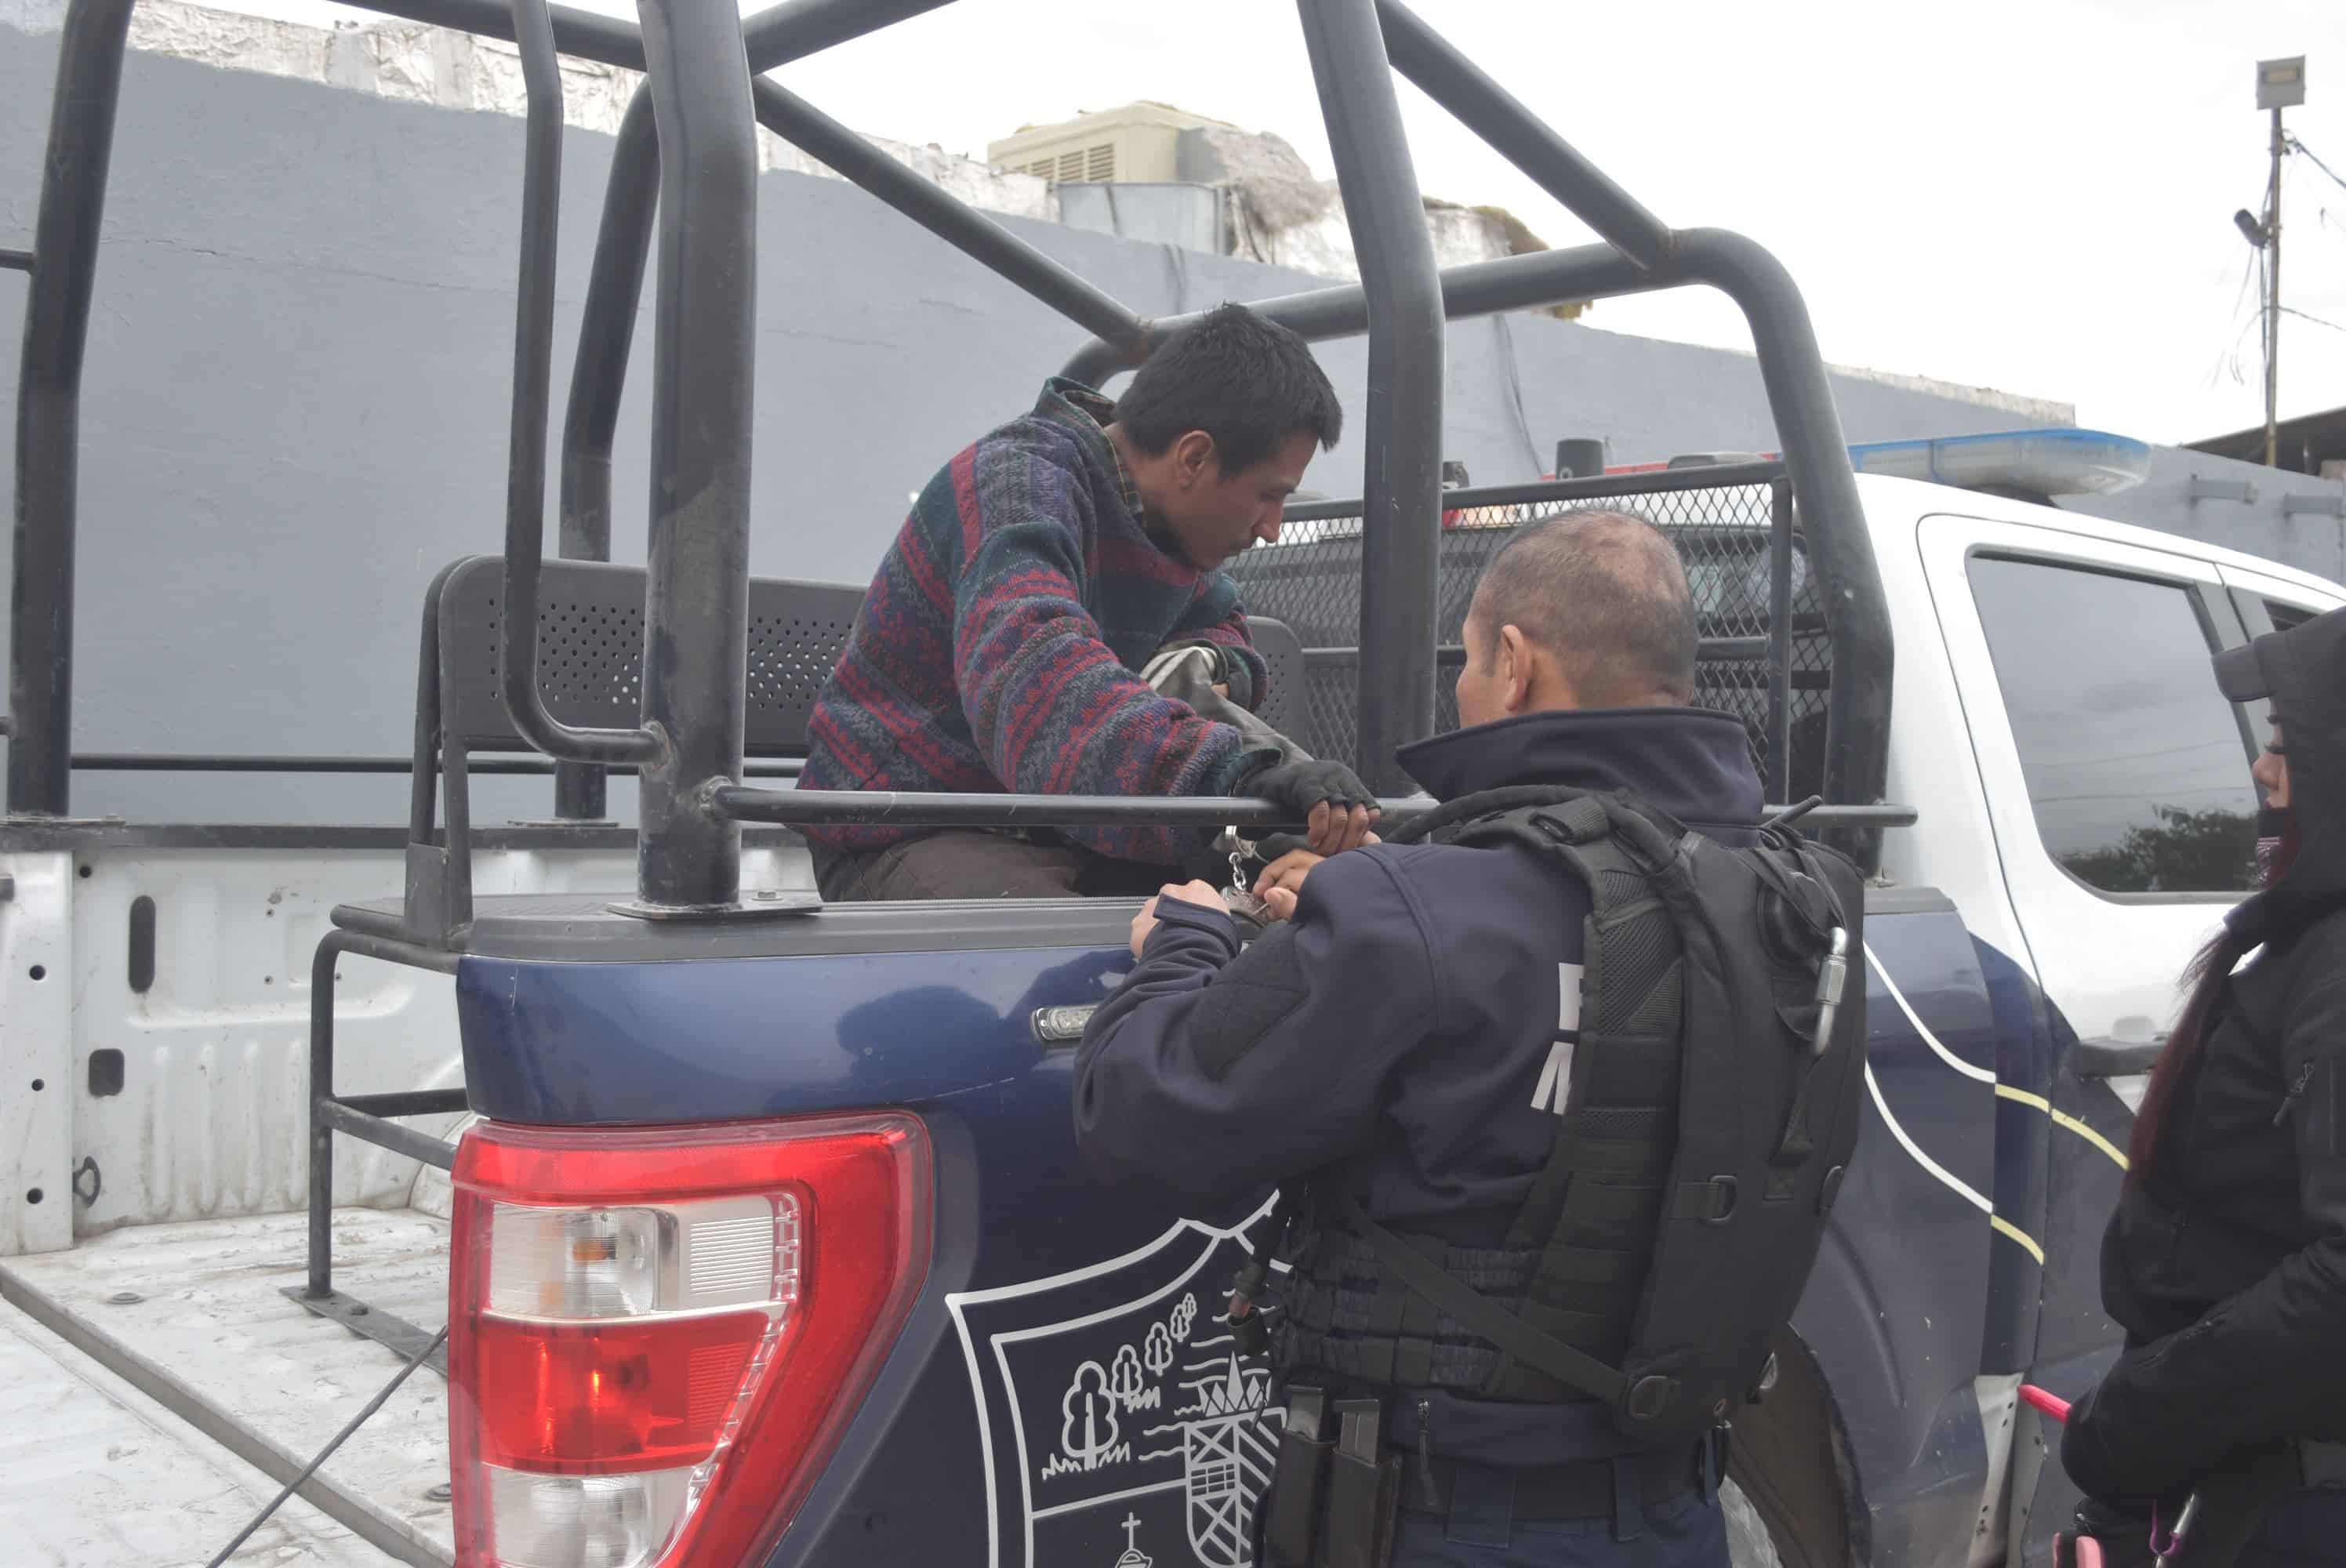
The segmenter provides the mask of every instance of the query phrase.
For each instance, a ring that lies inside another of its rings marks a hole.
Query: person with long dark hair
[[[2258,1568],[2346,1563],[2346,610],[2335,611],[2217,656],[2217,680],[2229,700],[2270,702],[2271,741],[2252,769],[2264,801],[2259,848],[2264,890],[2234,909],[2187,972],[2188,1000],[2153,1074],[2133,1132],[2126,1188],[2103,1241],[2104,1307],[2127,1333],[2126,1348],[2099,1385],[2072,1410],[2060,1450],[2065,1470],[2088,1498],[2078,1522],[2116,1563],[2148,1559],[2147,1521],[2170,1530],[2191,1492],[2204,1499],[2176,1565],[2232,1562]]]

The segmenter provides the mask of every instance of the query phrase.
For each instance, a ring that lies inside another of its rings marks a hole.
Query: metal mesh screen
[[[1698,668],[1697,703],[1735,715],[1744,722],[1762,779],[1769,779],[1772,485],[1749,483],[1641,494],[1526,501],[1446,511],[1437,562],[1435,730],[1457,728],[1454,684],[1463,659],[1463,626],[1474,585],[1492,557],[1525,524],[1581,509],[1629,510],[1651,519],[1675,542],[1686,566],[1705,646]],[[1357,514],[1291,519],[1277,545],[1257,545],[1229,567],[1250,612],[1286,621],[1307,649],[1306,728],[1295,738],[1315,754],[1359,764],[1356,744],[1362,520]],[[1796,533],[1792,548],[1786,700],[1789,718],[1788,799],[1821,790],[1831,653],[1821,597]]]

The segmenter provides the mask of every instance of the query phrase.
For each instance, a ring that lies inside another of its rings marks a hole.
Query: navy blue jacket
[[[1311,871],[1293,917],[1244,948],[1228,915],[1168,900],[1136,967],[1095,1016],[1076,1055],[1074,1105],[1078,1145],[1099,1167],[1168,1186],[1196,1212],[1214,1212],[1280,1181],[1341,1162],[1372,1217],[1467,1245],[1496,1245],[1551,1152],[1563,1091],[1550,1069],[1558,1029],[1576,1022],[1586,892],[1549,857],[1531,849],[1388,844],[1335,856]],[[1629,791],[1726,843],[1750,843],[1763,799],[1742,724],[1731,717],[1689,708],[1535,713],[1449,734],[1403,748],[1399,760],[1429,792],[1444,800],[1503,786],[1542,783]]]

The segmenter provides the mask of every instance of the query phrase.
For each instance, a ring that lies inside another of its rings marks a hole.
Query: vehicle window
[[[2256,802],[2240,723],[2213,682],[2210,642],[2189,589],[2180,585],[2040,562],[1979,556],[1970,562],[1969,576],[2010,721],[2041,837],[2055,861],[2092,888],[2121,893],[2244,891],[2255,888]]]
[[[2306,607],[2276,600],[2267,599],[2265,605],[2275,631],[2286,631],[2314,617],[2317,612]]]

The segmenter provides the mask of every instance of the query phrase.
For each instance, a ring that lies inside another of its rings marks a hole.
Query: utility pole
[[[2264,353],[2265,388],[2265,465],[2278,468],[2277,406],[2278,402],[2278,344],[2280,315],[2280,285],[2281,212],[2281,166],[2286,148],[2281,113],[2285,107],[2301,106],[2304,100],[2305,56],[2259,62],[2257,69],[2258,107],[2270,113],[2270,168],[2262,247],[2266,271]]]

